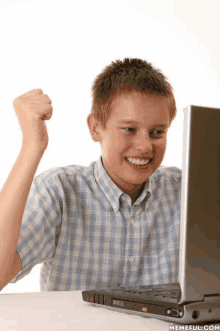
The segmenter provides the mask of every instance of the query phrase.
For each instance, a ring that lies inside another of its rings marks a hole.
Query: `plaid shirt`
[[[17,248],[22,264],[22,269],[11,282],[12,284],[27,275],[36,264],[42,263],[40,278],[40,285],[41,291],[52,291],[83,290],[91,288],[105,288],[109,286],[134,286],[164,283],[178,282],[179,227],[180,215],[181,181],[181,170],[175,167],[160,166],[149,179],[141,195],[132,206],[129,196],[117,187],[108,175],[103,166],[101,158],[96,162],[92,162],[88,167],[73,165],[65,167],[51,169],[36,177],[33,182],[24,214]]]

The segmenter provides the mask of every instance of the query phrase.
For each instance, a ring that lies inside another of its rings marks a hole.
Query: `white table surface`
[[[22,331],[51,331],[60,330],[101,331],[120,331],[124,330],[129,331],[158,331],[169,330],[170,323],[150,318],[113,311],[99,306],[88,303],[83,301],[81,291],[76,291],[72,292],[67,291],[63,292],[49,292],[33,293],[11,294],[0,294],[0,330],[5,331],[11,330]]]

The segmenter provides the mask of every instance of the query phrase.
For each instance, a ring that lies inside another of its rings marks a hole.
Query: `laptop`
[[[180,239],[179,262],[179,284],[165,284],[123,288],[119,287],[95,290],[87,290],[82,292],[83,300],[87,302],[122,312],[133,313],[147,317],[160,319],[171,322],[185,324],[198,324],[216,321],[220,321],[220,109],[195,106],[189,106],[183,110],[184,114],[183,164],[182,171],[181,204]]]

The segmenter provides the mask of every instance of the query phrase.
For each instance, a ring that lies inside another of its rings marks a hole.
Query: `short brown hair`
[[[172,86],[168,83],[167,79],[159,69],[154,68],[152,64],[144,60],[136,58],[125,58],[123,61],[117,60],[110,65],[105,67],[105,68],[95,79],[92,86],[92,93],[93,99],[91,112],[94,114],[95,118],[99,120],[103,127],[105,128],[106,124],[111,112],[111,106],[115,98],[119,95],[127,94],[136,91],[146,95],[153,94],[167,97],[169,99],[170,117],[170,125],[176,114],[176,104]]]

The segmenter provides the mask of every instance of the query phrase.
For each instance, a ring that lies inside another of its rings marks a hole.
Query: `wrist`
[[[22,151],[28,152],[29,153],[33,155],[42,156],[44,153],[47,147],[47,144],[37,143],[36,143],[32,141],[31,142],[23,141],[22,146]]]

